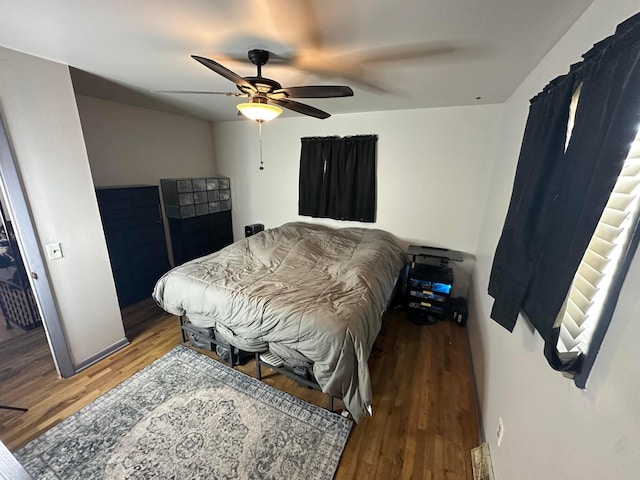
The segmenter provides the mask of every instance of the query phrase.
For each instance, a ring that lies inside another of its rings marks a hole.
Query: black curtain
[[[521,311],[545,340],[545,356],[553,368],[568,371],[576,375],[576,384],[583,387],[594,357],[586,360],[582,357],[565,364],[558,358],[556,347],[559,329],[553,327],[577,269],[620,172],[640,123],[640,13],[620,25],[614,35],[600,42],[584,55],[581,63],[572,66],[568,74],[554,80],[539,94],[532,99],[509,208],[500,240],[497,247],[489,284],[489,294],[495,298],[491,317],[511,332]],[[582,86],[569,145],[564,149],[571,98],[578,85]],[[609,319],[600,322],[589,351],[596,355],[603,336],[615,305],[615,300],[609,311]]]
[[[299,215],[366,222],[374,222],[376,205],[376,155],[377,135],[361,135],[345,137],[306,137],[301,139],[300,175],[299,180]]]

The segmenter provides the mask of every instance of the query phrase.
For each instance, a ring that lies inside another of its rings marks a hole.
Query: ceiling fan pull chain
[[[260,158],[260,165],[259,170],[264,170],[263,164],[263,160],[262,141],[262,123],[264,122],[258,121],[259,127],[259,138]]]

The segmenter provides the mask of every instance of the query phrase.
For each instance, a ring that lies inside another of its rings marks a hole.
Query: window
[[[377,135],[361,135],[345,137],[306,137],[301,139],[300,175],[299,180],[299,215],[366,222],[375,222],[376,194],[376,153]]]
[[[636,223],[639,209],[640,163],[640,130],[635,138],[617,181],[575,275],[565,302],[556,322],[556,326],[561,328],[557,345],[559,357],[564,361],[574,360],[580,354],[588,355],[591,344],[591,340],[601,318],[612,313],[603,310],[609,295],[610,297],[616,275],[620,273],[621,263],[625,253],[628,249],[633,228]],[[572,123],[579,94],[579,89],[574,95],[573,107],[570,117],[570,126]],[[571,127],[566,138],[569,142]]]
[[[637,199],[639,179],[640,146],[638,136],[640,119],[640,13],[619,24],[614,35],[599,42],[583,55],[583,61],[571,66],[568,73],[553,80],[531,101],[509,207],[500,239],[497,245],[487,292],[494,298],[491,318],[511,332],[521,314],[545,340],[544,355],[550,366],[572,377],[579,388],[583,389],[614,312],[621,287],[640,239]]]

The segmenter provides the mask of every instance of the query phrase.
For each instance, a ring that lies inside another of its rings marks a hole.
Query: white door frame
[[[59,375],[64,378],[72,376],[76,373],[60,321],[55,300],[32,219],[24,194],[20,177],[2,117],[0,114],[0,185],[5,195],[14,225],[13,226],[29,279],[41,316],[47,338],[55,365]]]

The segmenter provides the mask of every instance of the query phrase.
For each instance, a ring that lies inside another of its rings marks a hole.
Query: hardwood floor
[[[392,311],[369,362],[372,380],[374,416],[354,426],[335,477],[339,480],[364,479],[386,479],[472,480],[470,450],[479,443],[471,383],[468,347],[465,330],[448,321],[422,327],[408,322],[401,311]],[[130,345],[69,379],[58,379],[43,335],[27,336],[28,341],[2,345],[0,352],[0,404],[28,407],[27,413],[0,410],[0,439],[12,450],[16,450],[164,354],[181,342],[177,318],[162,311],[151,301],[145,301],[122,311]],[[263,368],[263,379],[267,383],[317,405],[327,407],[328,397],[322,393],[302,387],[292,380]],[[237,368],[255,377],[255,361],[251,361]],[[335,401],[336,411],[342,408],[341,401]],[[199,350],[216,359],[215,353]]]
[[[5,321],[5,317],[0,310],[0,344],[5,341],[14,339],[15,338],[26,333],[30,332],[25,330],[16,325],[9,324]],[[42,328],[41,326],[37,328]]]

